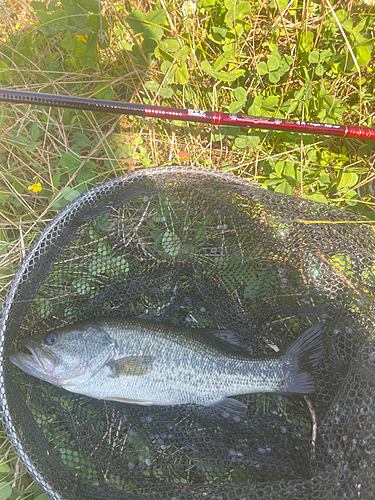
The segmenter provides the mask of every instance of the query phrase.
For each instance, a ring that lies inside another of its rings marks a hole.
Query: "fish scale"
[[[314,391],[313,371],[323,353],[320,335],[321,328],[319,324],[312,326],[298,338],[284,351],[268,357],[256,358],[247,353],[234,352],[227,344],[210,334],[210,329],[204,331],[181,327],[149,319],[122,317],[103,317],[59,329],[44,335],[25,340],[23,346],[29,353],[13,352],[9,359],[27,373],[73,392],[99,399],[146,405],[160,405],[195,404],[207,406],[224,404],[238,411],[243,404],[228,397],[254,392],[309,393]]]

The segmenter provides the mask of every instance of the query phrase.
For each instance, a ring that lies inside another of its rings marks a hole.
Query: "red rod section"
[[[372,128],[298,121],[285,120],[274,118],[257,117],[199,110],[173,108],[111,101],[67,96],[0,89],[0,101],[22,104],[68,108],[128,115],[205,123],[217,125],[237,126],[246,128],[284,131],[351,138],[375,141],[375,129]]]

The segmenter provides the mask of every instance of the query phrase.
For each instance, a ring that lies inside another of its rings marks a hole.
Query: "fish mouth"
[[[10,361],[28,374],[42,378],[43,374],[47,376],[51,374],[59,362],[54,355],[42,349],[34,342],[31,340],[23,344],[23,352],[12,352],[9,357]]]

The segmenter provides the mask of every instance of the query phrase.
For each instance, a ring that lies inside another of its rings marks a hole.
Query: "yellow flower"
[[[87,39],[88,35],[75,35],[75,37],[78,41],[87,42]]]
[[[40,182],[36,183],[35,183],[29,186],[28,185],[28,190],[31,190],[36,193],[42,190],[42,187]]]

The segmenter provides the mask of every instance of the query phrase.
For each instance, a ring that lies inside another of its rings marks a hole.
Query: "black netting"
[[[77,500],[104,499],[256,499],[310,499],[374,498],[375,413],[374,408],[375,369],[374,336],[375,242],[373,228],[355,223],[357,217],[312,201],[271,193],[238,178],[213,171],[194,168],[169,167],[145,170],[118,178],[89,191],[66,208],[49,225],[29,252],[6,296],[2,313],[0,384],[4,424],[16,450],[32,475],[52,497]],[[68,392],[24,374],[8,361],[9,349],[16,349],[23,337],[97,315],[148,315],[180,325],[230,330],[228,341],[256,355],[267,356],[319,321],[322,325],[325,355],[316,372],[316,394],[306,396],[255,394],[237,397],[249,407],[245,417],[195,406],[145,407],[96,400]]]

